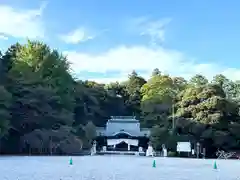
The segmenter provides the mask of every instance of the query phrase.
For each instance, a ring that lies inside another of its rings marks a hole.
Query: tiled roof
[[[145,136],[145,135],[149,136],[150,134],[150,133],[149,129],[140,129],[140,124],[138,120],[136,120],[134,116],[112,116],[111,119],[109,119],[106,125],[106,128],[101,127],[97,128],[97,134],[100,135],[100,134],[106,136],[115,136],[115,135],[120,133],[124,133],[128,134],[132,136]]]

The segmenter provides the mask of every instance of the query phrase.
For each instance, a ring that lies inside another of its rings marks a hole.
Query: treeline
[[[240,82],[234,82],[221,75],[216,75],[210,83],[203,75],[196,75],[188,81],[180,77],[172,77],[161,73],[158,69],[154,70],[151,77],[147,81],[135,72],[130,73],[127,81],[120,83],[101,84],[94,82],[77,80],[72,77],[67,59],[62,54],[42,43],[29,40],[27,44],[14,44],[4,53],[0,57],[0,149],[1,153],[48,154],[60,154],[77,153],[82,149],[91,147],[91,141],[95,136],[95,126],[104,126],[109,117],[113,115],[117,116],[134,115],[140,120],[142,127],[152,128],[151,141],[156,149],[160,149],[163,144],[174,151],[178,140],[189,140],[193,142],[200,142],[211,156],[216,149],[233,150],[240,149],[240,127],[239,108]]]

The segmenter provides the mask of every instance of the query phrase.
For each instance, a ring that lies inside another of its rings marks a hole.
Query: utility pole
[[[172,134],[174,132],[175,126],[175,101],[174,101],[176,94],[175,85],[174,78],[173,81],[173,90],[172,105]]]
[[[199,158],[200,150],[200,144],[201,143],[197,142],[197,158]]]
[[[172,105],[172,132],[174,132],[175,124],[175,111],[174,100],[171,102],[173,102]]]
[[[50,137],[50,154],[52,157],[52,134]]]

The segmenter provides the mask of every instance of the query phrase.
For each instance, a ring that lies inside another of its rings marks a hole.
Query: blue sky
[[[210,79],[214,74],[221,73],[234,80],[240,79],[240,64],[238,60],[239,56],[240,38],[240,1],[194,0],[150,0],[146,1],[134,0],[129,1],[125,0],[118,1],[108,0],[70,1],[50,0],[46,1],[30,0],[1,0],[0,5],[0,48],[4,49],[12,43],[18,42],[24,42],[27,37],[31,39],[38,39],[47,43],[52,47],[58,49],[67,55],[75,75],[82,79],[87,79],[96,80],[100,82],[121,81],[127,79],[127,74],[134,69],[143,77],[148,78],[153,68],[158,68],[165,73],[177,76],[181,76],[188,78],[200,72]]]

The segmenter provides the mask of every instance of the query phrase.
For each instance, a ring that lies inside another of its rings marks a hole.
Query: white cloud
[[[4,5],[0,5],[0,34],[5,37],[10,36],[17,38],[28,38],[32,39],[39,38],[43,38],[44,36],[44,25],[42,19],[42,13],[47,4],[45,3],[43,4],[42,4],[40,8],[36,9],[16,9],[10,6]]]
[[[4,40],[8,40],[8,37],[4,36],[5,35],[0,34],[0,39]]]
[[[121,74],[116,78],[109,76],[109,78],[95,78],[90,80],[95,80],[99,82],[104,82],[115,81],[117,80],[122,81],[126,79],[128,74],[133,70],[147,72],[141,75],[146,78],[149,78],[153,69],[157,68],[165,74],[169,74],[175,76],[181,76],[188,79],[194,75],[199,73],[204,75],[210,79],[216,74],[221,73],[234,80],[238,79],[240,74],[240,69],[235,69],[224,67],[220,65],[212,63],[199,63],[195,60],[188,57],[182,53],[176,50],[166,49],[161,47],[155,48],[151,48],[144,46],[134,46],[130,47],[122,46],[118,46],[120,47],[113,48],[103,53],[96,55],[89,54],[72,51],[64,52],[68,57],[71,64],[72,70],[77,73],[81,71],[98,72],[115,71],[121,71]]]
[[[107,78],[109,77],[101,78],[94,78],[86,79],[83,77],[84,78],[79,78],[83,80],[94,81],[100,83],[104,83],[105,84],[113,82],[122,82],[126,80],[127,80],[127,75],[125,76],[121,76],[117,78],[118,77],[113,78],[111,77]]]
[[[87,41],[95,38],[95,35],[91,35],[86,29],[81,27],[82,28],[75,29],[74,31],[70,32],[65,35],[61,35],[60,38],[62,40],[67,43],[72,44],[77,44],[81,42]]]
[[[166,18],[157,20],[152,20],[146,17],[141,17],[139,18],[131,19],[128,23],[128,24],[134,31],[139,33],[139,35],[149,37],[150,39],[150,43],[153,45],[158,45],[164,42],[165,40],[165,31],[166,27],[171,21],[171,19],[170,18]]]
[[[94,39],[95,38],[105,32],[109,30],[108,29],[104,29],[104,30],[97,32],[99,33],[93,32],[93,31],[83,27],[79,27],[81,28],[78,28],[66,34],[62,35],[59,36],[60,39],[66,43],[71,44],[77,44],[81,42],[83,42]]]

